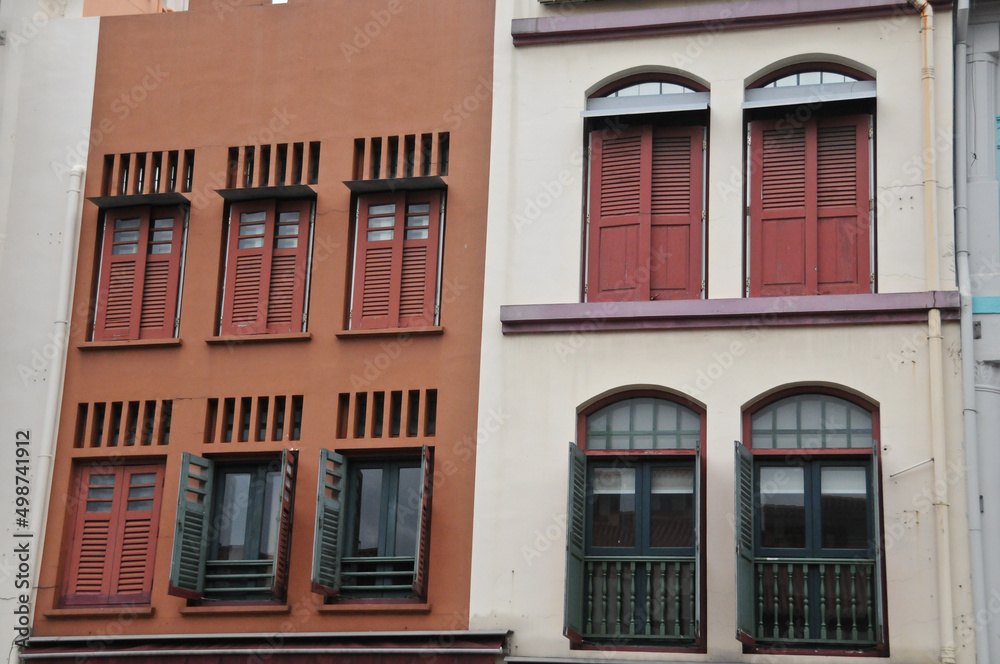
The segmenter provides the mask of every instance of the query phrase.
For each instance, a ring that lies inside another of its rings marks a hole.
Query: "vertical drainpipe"
[[[954,616],[951,575],[950,536],[946,435],[944,400],[943,344],[940,310],[934,308],[928,314],[929,405],[935,500],[939,627],[940,639],[940,661],[944,664],[955,663]],[[910,4],[921,13],[921,26],[923,51],[922,70],[923,85],[925,174],[923,182],[927,280],[927,290],[932,292],[940,289],[938,246],[937,184],[935,142],[936,122],[935,111],[934,34],[933,11],[929,0],[909,0]]]
[[[955,65],[955,138],[954,167],[956,246],[956,264],[961,307],[960,312],[963,414],[969,534],[971,584],[974,614],[976,618],[976,661],[982,664],[991,663],[989,629],[979,620],[987,615],[985,562],[983,544],[979,461],[979,446],[975,383],[975,368],[968,226],[968,171],[967,60],[968,0],[960,0],[956,9],[954,57]]]

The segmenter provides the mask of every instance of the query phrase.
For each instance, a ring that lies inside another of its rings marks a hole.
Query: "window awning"
[[[745,91],[745,100],[742,105],[744,109],[821,103],[826,102],[876,98],[876,81],[857,81],[855,82],[803,86],[771,87],[750,89]]]
[[[581,113],[581,117],[600,117],[648,113],[655,113],[704,110],[709,107],[710,92],[691,92],[657,95],[642,95],[618,97],[600,97],[587,99],[587,108]]]

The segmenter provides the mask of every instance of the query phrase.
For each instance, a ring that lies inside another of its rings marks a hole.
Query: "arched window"
[[[620,395],[594,405],[580,415],[580,445],[571,445],[566,614],[566,634],[575,641],[647,643],[690,646],[700,640],[701,568],[698,543],[700,528],[700,452],[703,433],[703,413],[693,404],[653,393]]]
[[[881,650],[885,645],[879,502],[878,411],[871,405],[849,394],[819,388],[808,392],[783,392],[773,396],[744,413],[745,438],[749,446],[736,442],[736,464],[739,490],[737,531],[739,620],[741,638],[746,643],[777,647],[814,647]]]
[[[749,220],[747,296],[771,296],[868,293],[874,291],[873,156],[875,81],[857,71],[821,64],[778,70],[758,80],[746,90],[744,106],[749,116]]]
[[[698,298],[704,295],[705,152],[707,147],[708,90],[694,82],[673,77],[644,77],[623,78],[595,92],[587,101],[585,119],[589,185],[584,299],[588,301],[639,301]]]

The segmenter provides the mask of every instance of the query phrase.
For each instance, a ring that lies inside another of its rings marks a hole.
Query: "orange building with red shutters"
[[[493,3],[458,0],[297,0],[275,5],[235,0],[191,0],[188,10],[101,19],[91,138],[63,400],[33,632],[25,660],[116,659],[124,655],[217,661],[221,654],[295,659],[333,656],[335,661],[405,661],[432,656],[455,662],[493,661],[507,644],[504,631],[469,631],[469,598],[490,121]]]

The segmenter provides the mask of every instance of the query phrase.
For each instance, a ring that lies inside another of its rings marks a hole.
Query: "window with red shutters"
[[[108,210],[105,219],[93,340],[100,341],[173,338],[175,331],[175,321],[178,315],[179,285],[184,237],[184,210],[179,207],[150,207],[146,206]]]
[[[751,123],[751,163],[749,265],[749,295],[756,296],[868,293],[872,290],[870,194],[870,115],[827,116],[812,117],[804,122],[791,122],[787,119],[755,121]]]
[[[301,332],[305,330],[311,200],[278,201],[272,200],[233,203],[231,209],[225,285],[222,310],[221,335],[233,335]]]
[[[591,133],[590,197],[587,268],[587,301],[636,301],[699,298],[702,292],[703,152],[705,136],[703,127],[660,127],[645,126],[613,132],[598,130]]]
[[[94,606],[114,604],[141,604],[149,602],[151,587],[163,481],[163,467],[155,465],[131,466],[102,466],[83,467],[78,476],[75,526],[68,560],[63,603],[67,606]]]
[[[351,328],[370,329],[432,326],[436,324],[437,273],[441,234],[440,222],[443,199],[441,191],[411,191],[363,195],[359,199],[351,321]]]

